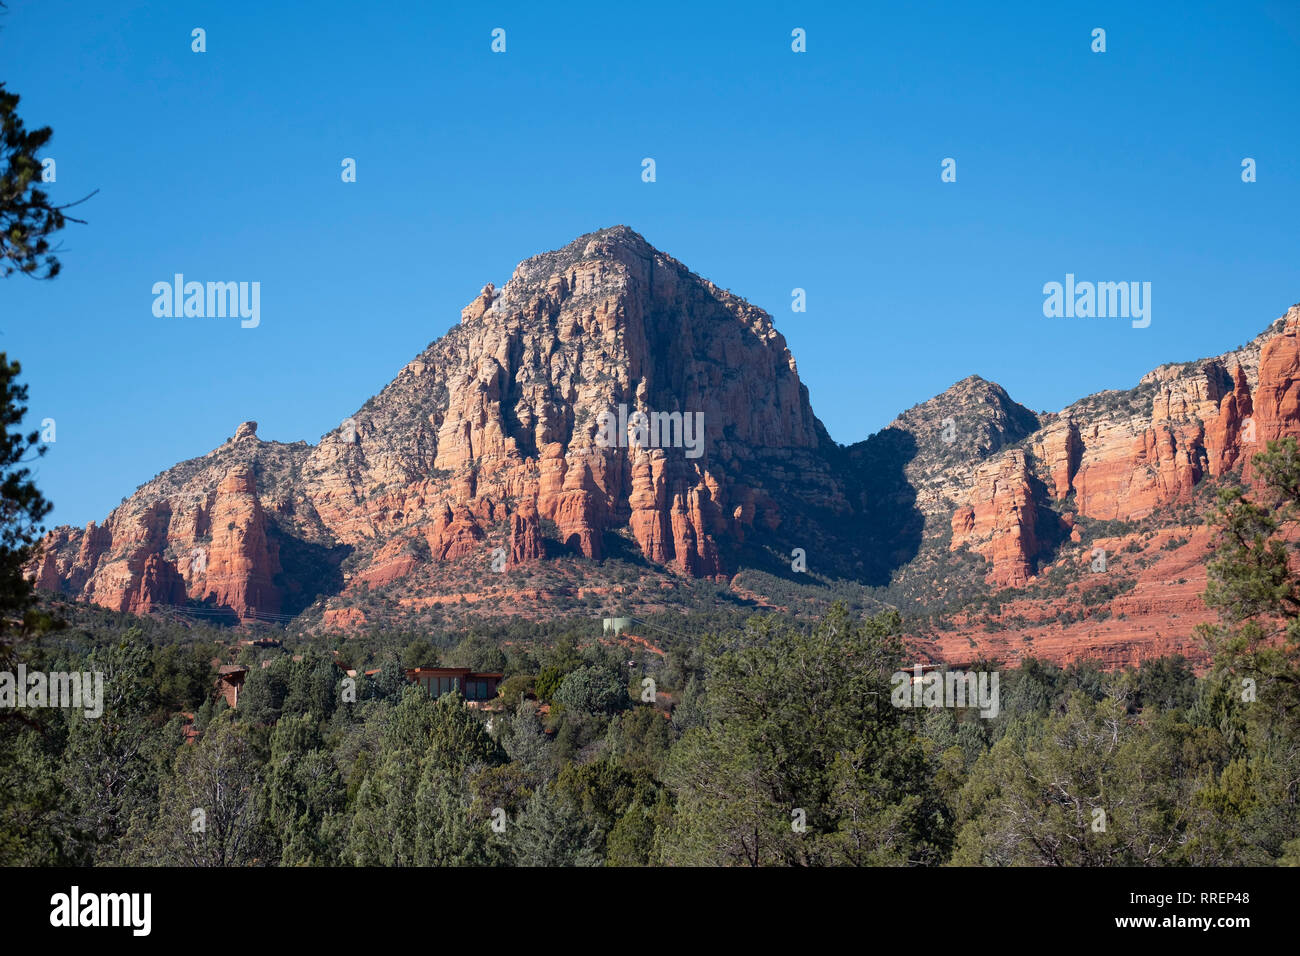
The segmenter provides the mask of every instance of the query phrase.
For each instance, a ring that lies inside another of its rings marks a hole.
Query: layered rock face
[[[462,313],[462,323],[406,366],[392,383],[314,450],[304,467],[303,494],[337,540],[362,548],[377,538],[424,536],[436,559],[451,559],[474,552],[498,522],[509,521],[511,563],[542,558],[540,525],[552,522],[562,547],[599,560],[607,533],[628,533],[647,560],[696,576],[724,574],[717,539],[742,536],[753,522],[779,522],[764,476],[778,467],[806,471],[814,493],[830,507],[848,507],[822,452],[828,440],[812,412],[792,357],[768,315],[700,278],[623,226],[585,236],[563,249],[522,262],[500,291],[490,284]],[[635,431],[635,414],[651,418],[651,435]],[[606,414],[621,427],[601,429]]]
[[[1300,306],[1243,348],[1209,360],[1157,367],[1129,391],[1094,394],[1055,414],[1036,414],[975,375],[902,414],[879,434],[847,448],[834,444],[814,415],[790,352],[767,314],[698,276],[621,225],[520,263],[505,285],[485,284],[451,329],[408,363],[389,384],[315,444],[264,442],[251,421],[215,450],[158,474],[99,524],[53,530],[28,572],[39,587],[128,612],[199,603],[248,619],[281,620],[312,608],[324,629],[363,627],[373,592],[398,609],[479,603],[487,590],[477,572],[517,570],[503,614],[527,598],[546,611],[564,586],[577,602],[616,591],[612,585],[652,568],[651,591],[752,569],[766,572],[773,595],[844,580],[880,587],[890,600],[933,617],[986,588],[1022,588],[998,621],[959,612],[930,636],[950,660],[978,648],[1010,660],[1029,651],[1071,661],[1096,650],[1115,665],[1191,646],[1191,628],[1208,615],[1197,596],[1204,586],[1203,482],[1244,468],[1267,440],[1300,433]],[[1131,591],[1091,594],[1086,550],[1102,539],[1111,552],[1141,553],[1146,564],[1125,569]],[[790,581],[790,549],[803,549],[821,584]],[[596,563],[609,557],[636,566],[635,574],[603,576]],[[1111,522],[1145,522],[1164,536],[1155,544]],[[1069,585],[1040,587],[1045,570],[1077,572]],[[733,579],[734,596],[772,607],[766,596]],[[552,558],[569,562],[567,585],[548,577]],[[1089,592],[1086,618],[1072,617]]]
[[[184,605],[191,600],[230,610],[244,618],[281,611],[281,595],[273,580],[279,575],[278,546],[270,536],[255,473],[259,463],[277,474],[305,456],[308,447],[275,445],[257,440],[255,422],[241,424],[235,437],[203,459],[185,463],[146,484],[111,514],[101,527],[92,522],[84,529],[58,528],[47,537],[31,572],[37,585],[118,610],[139,613],[160,607]],[[271,499],[281,501],[288,489],[280,486]]]
[[[407,365],[389,385],[316,445],[262,442],[250,422],[213,453],[174,468],[142,487],[100,526],[53,531],[31,573],[40,586],[123,610],[137,611],[190,599],[228,608],[243,617],[296,611],[323,588],[280,560],[281,545],[294,555],[353,552],[351,580],[374,588],[399,582],[425,564],[483,559],[502,541],[512,567],[544,558],[544,528],[550,528],[558,552],[603,558],[608,534],[628,536],[648,561],[693,577],[725,574],[720,541],[743,540],[748,528],[775,529],[785,520],[779,503],[796,487],[800,502],[833,514],[851,506],[826,454],[833,447],[813,413],[790,352],[767,314],[694,274],[623,226],[583,236],[562,249],[523,261],[501,290],[488,283],[450,331]],[[290,592],[303,600],[286,607]]]
[[[1034,574],[1042,548],[1034,529],[1046,510],[1104,520],[1141,520],[1166,507],[1192,503],[1198,482],[1243,467],[1246,479],[1251,479],[1249,460],[1269,440],[1300,433],[1300,307],[1295,307],[1244,349],[1202,362],[1163,366],[1146,375],[1133,391],[1096,394],[1047,419],[1022,445],[982,464],[971,474],[952,521],[952,549],[967,545],[990,561],[989,584],[1017,587]]]
[[[1032,468],[1024,450],[1016,449],[992,461],[981,464],[975,472],[970,503],[956,511],[952,518],[953,547],[971,541],[986,542],[984,552],[991,564],[995,583],[1002,585],[1021,585],[1034,573],[1034,558],[1040,549],[1036,533],[1037,505],[1032,483]]]
[[[1247,414],[1251,415],[1254,426],[1253,440],[1261,449],[1267,441],[1296,434],[1296,423],[1300,421],[1300,306],[1289,311],[1282,332],[1267,343],[1261,351],[1258,373],[1258,386],[1250,398]],[[1247,461],[1245,471],[1248,478],[1252,475],[1251,463]]]

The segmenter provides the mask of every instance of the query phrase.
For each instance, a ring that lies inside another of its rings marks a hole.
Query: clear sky
[[[14,276],[0,284],[0,347],[21,361],[31,389],[31,421],[54,418],[57,440],[39,467],[39,483],[57,507],[49,524],[101,520],[125,494],[175,462],[207,452],[254,418],[264,439],[316,441],[391,379],[403,364],[450,327],[485,282],[505,283],[517,261],[604,226],[625,223],[694,270],[771,312],[793,351],[816,412],[838,442],[862,440],[903,410],[973,373],[999,382],[1030,408],[1053,410],[1099,388],[1128,387],[1156,364],[1216,354],[1245,342],[1300,298],[1300,2],[764,4],[562,3],[125,2],[12,0],[0,24],[0,69],[29,127],[51,125],[60,201],[99,191],[63,235],[63,275],[46,284]],[[261,326],[243,330],[237,319],[157,319],[150,287],[180,272],[192,279],[261,282]],[[1152,323],[1043,317],[1044,282],[1078,280],[1152,282]],[[941,160],[957,159],[957,182],[941,183]],[[357,183],[340,181],[343,158],[357,159]],[[1241,182],[1242,158],[1257,161],[1257,183]],[[792,288],[806,289],[807,312],[791,312]],[[207,53],[191,52],[193,28],[206,29]],[[793,28],[806,29],[807,53],[791,52]],[[642,158],[655,158],[657,182],[642,182]],[[495,27],[506,29],[506,53],[490,51]],[[1095,27],[1106,29],[1106,53],[1091,52]]]

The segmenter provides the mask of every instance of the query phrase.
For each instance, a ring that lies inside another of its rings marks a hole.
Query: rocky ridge
[[[852,580],[880,598],[904,589],[931,594],[936,605],[1009,589],[1024,595],[994,615],[957,614],[921,642],[951,660],[981,649],[1016,656],[1029,646],[1064,661],[1101,647],[1111,663],[1188,645],[1193,624],[1206,616],[1198,597],[1210,535],[1193,522],[1169,553],[1167,528],[1197,503],[1207,480],[1250,471],[1249,456],[1269,439],[1300,432],[1300,306],[1241,348],[1210,359],[1160,366],[1129,390],[1090,395],[1057,413],[1036,414],[976,375],[902,414],[879,434],[849,447],[835,445],[815,416],[790,351],[768,314],[702,278],[625,226],[595,232],[519,264],[503,287],[485,284],[451,329],[409,362],[390,383],[315,444],[264,442],[251,421],[209,454],[178,464],[142,486],[102,522],[51,531],[29,572],[40,587],[136,614],[179,605],[224,609],[233,619],[281,621],[304,613],[316,627],[354,629],[368,623],[358,599],[381,593],[397,609],[466,605],[489,608],[484,581],[506,581],[512,609],[588,601],[651,602],[683,581],[713,578],[753,606],[788,606],[732,576],[759,565],[788,580],[791,548],[804,548],[826,581]],[[703,440],[697,457],[672,440],[657,448],[602,440],[601,414],[620,410],[667,416],[664,438],[683,437],[676,424],[702,414]],[[1142,553],[1130,590],[1113,596],[1076,577],[1100,540],[1114,552]],[[568,563],[567,579],[491,575]],[[611,557],[641,569],[635,586],[602,571]],[[1070,620],[1063,588],[1092,602],[1087,620]],[[1106,537],[1115,522],[1136,523],[1141,533]]]
[[[777,501],[797,486],[801,507],[847,513],[851,507],[827,457],[833,446],[813,414],[790,351],[767,314],[703,279],[622,226],[585,235],[562,249],[523,261],[500,290],[489,283],[462,313],[461,322],[405,366],[393,381],[315,445],[263,442],[250,422],[211,454],[183,463],[141,487],[101,524],[52,531],[32,574],[40,586],[122,610],[139,611],[187,600],[228,608],[241,619],[296,612],[338,582],[382,588],[406,578],[422,564],[490,559],[499,541],[510,567],[544,558],[548,527],[555,551],[602,559],[609,535],[627,537],[650,564],[692,577],[725,576],[720,542],[741,542],[755,526],[771,531],[785,520]],[[603,410],[664,414],[663,447],[603,447],[598,439]],[[700,412],[704,428],[701,454],[688,457],[679,423]]]

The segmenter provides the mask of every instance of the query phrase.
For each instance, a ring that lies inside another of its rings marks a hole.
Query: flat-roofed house
[[[436,698],[456,690],[469,702],[485,702],[494,699],[503,674],[498,672],[474,672],[467,668],[443,667],[420,667],[406,670],[407,679],[422,686],[432,697]]]

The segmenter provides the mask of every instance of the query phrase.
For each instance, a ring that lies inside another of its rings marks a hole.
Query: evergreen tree
[[[229,711],[215,718],[209,728],[195,744],[180,748],[171,774],[161,786],[157,819],[147,836],[140,840],[135,862],[175,866],[238,866],[270,863],[268,856],[273,847],[266,825],[261,773],[247,728]]]
[[[510,837],[509,843],[515,865],[529,867],[596,866],[602,863],[599,847],[600,837],[567,795],[556,793],[549,788],[541,788],[533,796],[508,832]]]
[[[155,804],[158,786],[180,737],[169,738],[156,727],[157,694],[150,650],[143,645],[139,629],[132,629],[116,644],[91,653],[85,669],[103,674],[102,715],[91,719],[74,710],[67,717],[69,731],[60,774],[64,795],[62,802],[68,821],[68,850],[73,860],[85,865],[122,863],[123,837],[134,816],[149,816]]]
[[[281,865],[323,865],[335,862],[341,848],[339,843],[344,811],[345,788],[333,756],[321,738],[313,714],[281,717],[272,734],[270,763],[266,775],[266,809],[269,828],[281,845],[280,859]]]
[[[53,133],[49,126],[28,131],[18,113],[19,95],[7,90],[0,81],[0,277],[18,273],[37,278],[53,278],[60,272],[60,264],[50,245],[49,237],[63,228],[68,221],[81,222],[63,212],[69,206],[55,206],[40,185],[43,165],[37,155],[51,140]]]
[[[657,853],[668,864],[806,865],[825,862],[941,862],[949,842],[949,815],[933,782],[936,776],[916,734],[905,729],[904,711],[891,705],[890,678],[903,658],[895,612],[858,622],[840,603],[808,632],[769,620],[752,624],[739,643],[720,654],[707,676],[703,724],[688,731],[672,750],[664,775],[677,800],[671,823],[659,836]],[[873,844],[867,834],[873,828],[885,836]]]

